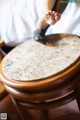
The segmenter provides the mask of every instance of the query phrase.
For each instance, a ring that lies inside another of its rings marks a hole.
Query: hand
[[[56,22],[60,20],[61,16],[62,15],[54,11],[50,11],[45,14],[45,19],[46,23],[50,25],[54,25]]]

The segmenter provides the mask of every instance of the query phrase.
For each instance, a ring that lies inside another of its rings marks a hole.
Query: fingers
[[[52,13],[52,17],[57,21],[61,18],[61,14],[58,13],[54,11]]]
[[[48,24],[53,24],[51,25],[55,24],[61,17],[61,14],[58,13],[54,11],[50,11],[46,13],[45,20],[46,20]]]
[[[51,10],[47,12],[45,16],[45,19],[49,19],[52,15],[52,11]]]
[[[61,14],[60,14],[56,12],[55,11],[54,16],[56,21],[60,20],[61,16]]]

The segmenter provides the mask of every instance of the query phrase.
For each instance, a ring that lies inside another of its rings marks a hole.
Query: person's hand
[[[50,25],[54,25],[56,22],[60,20],[61,16],[62,15],[54,11],[50,11],[45,14],[45,19],[46,23]]]
[[[41,29],[45,29],[48,25],[54,25],[54,24],[58,22],[56,21],[59,21],[61,17],[61,14],[54,11],[48,11],[47,13],[43,14],[41,18],[39,19],[37,23],[37,27]]]

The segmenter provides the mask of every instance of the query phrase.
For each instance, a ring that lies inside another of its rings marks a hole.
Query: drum
[[[10,94],[11,94],[14,99],[20,101],[20,103],[27,103],[26,107],[36,109],[47,109],[59,106],[69,102],[75,98],[79,100],[80,98],[80,97],[76,97],[74,96],[78,96],[79,90],[80,84],[79,86],[80,78],[80,39],[78,36],[69,34],[54,34],[52,35],[48,35],[44,37],[45,42],[46,40],[46,45],[43,44],[33,40],[32,39],[27,41],[22,44],[21,44],[16,47],[10,52],[9,52],[3,60],[1,64],[0,75],[1,79],[5,85],[5,87]]]

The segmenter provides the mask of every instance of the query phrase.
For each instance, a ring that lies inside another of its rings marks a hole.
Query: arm
[[[46,16],[47,12],[48,14],[52,14],[52,12],[51,11],[55,4],[56,0],[43,0],[43,9],[42,10],[44,11],[41,12],[41,16],[38,21],[37,23],[37,27],[41,29],[45,29],[48,25],[46,21]],[[51,12],[49,12],[49,11],[50,11]]]
[[[54,6],[54,5],[56,1],[57,0],[43,0],[43,4],[41,5],[43,5],[43,9],[41,9],[41,16],[38,21],[37,24],[37,28],[34,32],[33,38],[35,39],[33,40],[43,39],[44,36],[46,31],[49,26],[49,25],[53,25],[54,24],[60,19],[60,15],[57,13],[53,11],[54,12],[51,11]]]
[[[45,8],[43,8],[47,11],[50,11],[53,7],[56,1],[57,0],[44,0],[45,7],[44,5]]]

